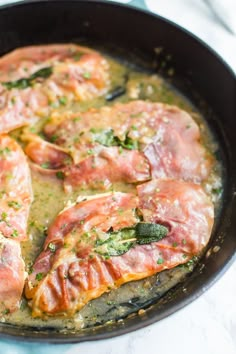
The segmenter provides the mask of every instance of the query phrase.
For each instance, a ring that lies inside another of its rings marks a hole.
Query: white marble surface
[[[87,353],[92,354],[141,354],[145,353],[152,354],[156,353],[165,354],[236,354],[236,263],[234,263],[226,273],[204,294],[191,304],[173,315],[153,325],[127,335],[107,340],[70,345],[44,345],[26,343],[24,344],[13,341],[0,341],[0,354],[73,354]],[[236,72],[236,36],[225,29],[210,10],[205,0],[146,0],[146,3],[151,11],[161,14],[191,31],[205,41],[221,55]],[[221,12],[225,11],[224,18],[233,23],[232,28],[236,28],[236,0],[211,0],[224,8],[217,7]],[[128,3],[130,0],[119,0],[123,3]],[[0,4],[7,2],[0,0]]]

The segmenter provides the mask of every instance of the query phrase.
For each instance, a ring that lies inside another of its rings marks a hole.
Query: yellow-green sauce
[[[125,284],[120,288],[105,294],[89,303],[72,318],[68,319],[59,318],[37,319],[31,317],[31,311],[23,297],[20,309],[13,313],[1,317],[1,321],[18,325],[32,326],[53,327],[61,329],[73,329],[77,330],[124,317],[138,310],[149,303],[153,299],[158,298],[168,290],[182,280],[191,269],[191,265],[184,267],[180,267],[160,273],[147,279]],[[110,66],[112,81],[110,85],[114,88],[126,86],[126,93],[109,102],[103,97],[74,105],[70,110],[77,111],[84,111],[92,107],[101,107],[105,105],[112,105],[118,102],[127,102],[137,99],[142,99],[157,102],[161,102],[175,105],[189,112],[199,124],[204,145],[213,153],[216,145],[202,117],[185,97],[175,90],[163,79],[156,74],[152,74],[140,71],[118,61],[108,58]],[[67,205],[68,201],[73,202],[80,195],[90,195],[98,192],[91,190],[84,191],[78,190],[69,196],[63,192],[62,182],[55,183],[53,177],[46,177],[32,170],[32,179],[34,198],[31,208],[28,226],[29,241],[22,243],[22,251],[26,266],[26,270],[30,271],[32,265],[42,249],[48,227],[59,212]],[[205,184],[205,190],[212,198],[217,209],[219,205],[221,186],[221,169],[219,163],[215,162],[215,167]],[[113,190],[122,191],[134,191],[134,186],[120,183],[113,185]],[[19,139],[21,130],[11,134]],[[43,119],[34,129],[39,132]],[[212,190],[217,191],[212,195]]]

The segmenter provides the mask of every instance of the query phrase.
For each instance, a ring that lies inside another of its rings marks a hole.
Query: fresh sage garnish
[[[141,222],[143,223],[138,223],[135,228],[136,232],[136,243],[140,245],[148,244],[152,242],[156,242],[160,240],[166,236],[168,232],[168,228],[164,226],[159,224],[149,223]]]
[[[27,78],[22,78],[15,81],[4,82],[0,83],[7,88],[9,90],[14,88],[23,89],[32,86],[33,82],[38,79],[41,78],[45,79],[49,77],[52,73],[53,72],[52,67],[46,67],[37,71]]]
[[[120,230],[116,231],[109,232],[107,240],[102,240],[98,239],[95,244],[95,252],[104,256],[104,257],[119,256],[129,251],[133,247],[137,245],[143,245],[158,241],[162,239],[166,236],[168,232],[168,228],[162,225],[158,224],[141,222],[142,223],[137,223],[134,227],[124,228]]]
[[[129,132],[126,133],[125,138],[126,139],[122,140],[118,137],[114,135],[114,131],[111,129],[109,130],[105,130],[95,134],[95,141],[103,145],[108,147],[113,146],[120,146],[126,149],[131,150],[136,150],[140,147],[138,145],[138,141],[133,140],[133,139],[128,136]]]

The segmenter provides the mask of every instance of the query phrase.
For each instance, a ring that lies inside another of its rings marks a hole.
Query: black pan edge
[[[52,333],[54,334],[49,334],[32,331],[17,331],[13,328],[9,327],[5,327],[4,330],[0,329],[0,336],[9,339],[15,339],[32,342],[61,343],[72,343],[109,338],[128,333],[142,328],[152,324],[170,315],[193,301],[201,295],[221,277],[234,261],[236,258],[235,251],[233,248],[228,255],[223,266],[215,273],[211,274],[207,274],[207,280],[204,280],[203,284],[189,294],[184,298],[173,303],[170,308],[166,308],[158,310],[158,313],[153,313],[146,319],[137,316],[132,319],[128,319],[126,326],[118,325],[111,329],[103,327],[103,329],[98,329],[95,334],[92,334],[80,336],[78,334],[72,335],[71,334],[67,335]],[[235,81],[236,85],[236,76],[232,69],[227,65],[220,55],[216,53],[213,49],[200,39],[183,28],[160,16],[152,14],[147,11],[142,11],[129,6],[116,3],[108,3],[105,1],[90,0],[86,1],[71,0],[70,2],[77,3],[93,3],[93,5],[97,5],[109,8],[113,7],[122,9],[124,11],[128,11],[134,14],[137,14],[154,19],[158,19],[166,23],[178,32],[182,32],[193,40],[207,52],[211,54],[224,68]],[[5,5],[0,8],[0,12],[7,9],[8,10],[29,5],[33,5],[38,6],[43,3],[62,3],[63,0],[49,0],[36,1],[31,0]],[[232,183],[232,191],[234,195],[231,195],[231,202],[235,209],[236,200],[234,200],[235,194],[236,189],[234,180]]]

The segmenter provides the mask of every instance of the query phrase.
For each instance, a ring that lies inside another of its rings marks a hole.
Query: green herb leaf
[[[43,276],[43,273],[37,273],[35,278],[37,278],[35,279],[39,281],[42,280]]]
[[[49,77],[52,73],[52,67],[46,67],[37,71],[29,77],[27,78],[22,78],[15,81],[4,82],[0,83],[7,88],[9,90],[14,88],[23,89],[32,86],[33,82],[38,79],[41,78],[45,79]]]
[[[223,191],[223,188],[221,187],[217,188],[213,188],[212,190],[212,194],[213,193],[216,195],[221,195]]]
[[[0,155],[5,156],[9,154],[10,152],[11,154],[11,151],[8,147],[4,147],[6,148],[0,149]]]
[[[50,163],[48,162],[44,162],[46,163],[42,163],[41,166],[43,169],[47,169],[50,168]]]
[[[83,76],[85,79],[90,79],[91,77],[91,73],[89,72],[85,72],[84,71]]]
[[[18,237],[19,235],[18,231],[15,229],[14,229],[10,236],[14,238]]]
[[[108,237],[106,240],[102,240],[98,239],[95,243],[95,252],[96,252],[104,256],[118,256],[123,254],[129,251],[133,247],[137,245],[143,245],[158,241],[165,237],[168,233],[168,229],[164,226],[159,224],[139,222],[134,227],[126,228],[113,232],[113,231],[108,233]]]
[[[128,131],[127,133],[124,141],[119,140],[118,145],[118,146],[122,146],[124,148],[131,150],[138,150],[138,141],[132,140],[128,135]],[[117,136],[116,139],[119,139]]]
[[[94,140],[102,145],[109,147],[112,146],[117,146],[130,150],[134,150],[134,149],[138,150],[139,146],[138,145],[138,141],[133,140],[133,139],[128,136],[129,132],[127,132],[124,140],[122,140],[118,137],[114,135],[114,131],[111,129],[109,130],[105,130],[95,134],[95,138]]]
[[[58,136],[59,135],[55,134],[51,136],[50,140],[51,142],[55,142],[58,138]]]
[[[64,180],[65,179],[65,175],[64,172],[60,171],[59,171],[57,172],[56,173],[56,177],[61,180]]]
[[[10,313],[10,310],[8,309],[6,309],[2,311],[2,315],[6,315]]]
[[[8,204],[9,207],[11,207],[16,210],[19,210],[22,206],[19,202],[15,201],[9,201]]]
[[[164,226],[159,224],[149,223],[142,222],[137,224],[135,230],[136,228],[136,235],[137,241],[136,241],[138,245],[148,244],[152,242],[156,242],[162,239],[167,235],[168,231],[167,227]]]
[[[61,105],[65,106],[67,103],[67,97],[63,96],[61,96],[61,98],[60,96],[58,100],[60,104]]]

